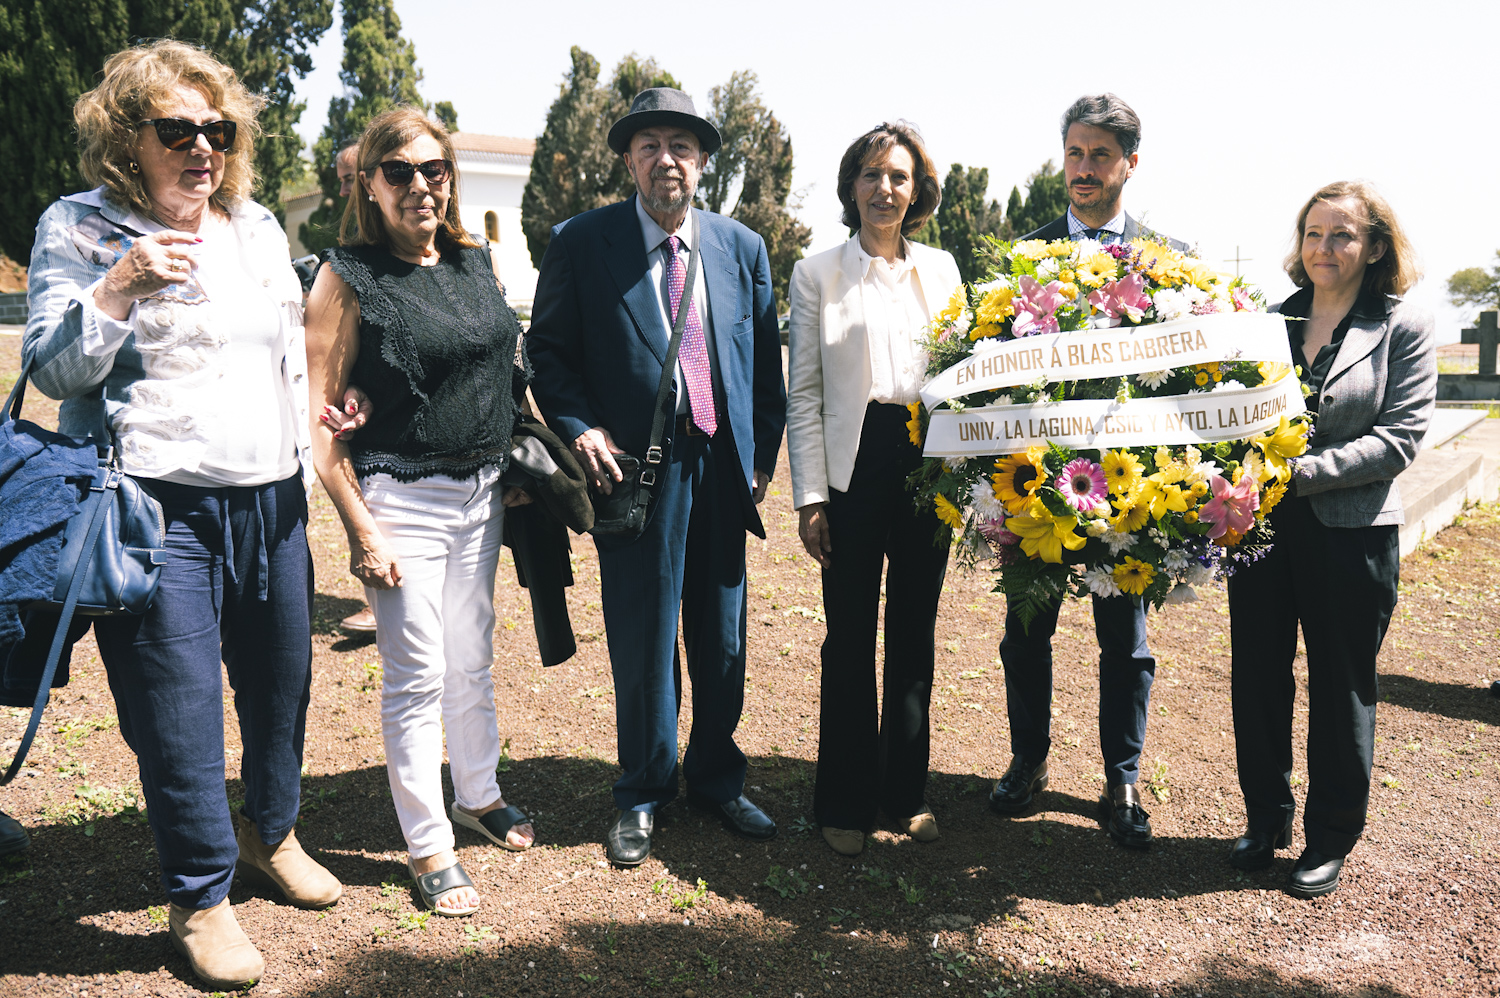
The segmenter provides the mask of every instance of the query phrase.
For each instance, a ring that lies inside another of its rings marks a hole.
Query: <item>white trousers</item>
[[[367,506],[398,556],[403,585],[390,590],[365,589],[377,622],[377,645],[383,661],[382,728],[390,788],[409,854],[419,859],[455,846],[454,832],[444,804],[441,774],[444,732],[457,803],[473,810],[490,805],[501,797],[495,774],[500,752],[492,676],[494,618],[493,597],[504,511],[497,471],[486,469],[463,481],[437,475],[406,484],[380,473],[361,482]]]

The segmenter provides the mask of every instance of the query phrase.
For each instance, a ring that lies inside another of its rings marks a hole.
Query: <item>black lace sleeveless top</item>
[[[338,247],[329,251],[328,264],[354,290],[360,306],[359,351],[349,380],[367,393],[375,406],[373,416],[349,443],[353,466],[359,478],[382,472],[406,483],[437,474],[463,479],[486,467],[505,468],[520,403],[531,375],[528,360],[516,350],[521,326],[496,281],[487,250],[469,247],[446,251],[437,265],[423,267],[400,260],[379,246]]]

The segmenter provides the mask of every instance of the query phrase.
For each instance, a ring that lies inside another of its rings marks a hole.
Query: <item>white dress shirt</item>
[[[926,375],[927,353],[921,342],[931,314],[907,244],[903,239],[903,257],[893,264],[865,252],[856,235],[857,261],[863,276],[859,287],[865,335],[869,345],[871,383],[869,399],[874,402],[908,405],[917,400]]]
[[[670,235],[676,235],[680,241],[678,254],[685,268],[695,238],[699,238],[698,228],[694,223],[692,208],[675,233],[668,233],[646,212],[638,194],[635,199],[635,209],[641,227],[652,283],[660,291],[657,297],[666,336],[663,347],[670,345],[673,322],[670,307],[670,293],[666,280],[666,261],[671,248],[665,243]],[[700,253],[692,296],[692,305],[698,314],[704,335],[705,349],[712,355],[711,315],[706,305],[708,292],[704,275],[700,248]],[[690,413],[689,394],[683,388],[685,381],[679,361],[675,369],[676,414],[683,415]]]

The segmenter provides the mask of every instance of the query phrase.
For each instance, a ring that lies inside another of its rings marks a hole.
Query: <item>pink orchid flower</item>
[[[1245,534],[1254,525],[1254,512],[1259,506],[1259,492],[1253,475],[1243,473],[1238,484],[1232,486],[1220,475],[1212,475],[1210,481],[1213,496],[1199,510],[1199,521],[1210,525],[1208,536],[1212,539],[1218,539],[1230,530],[1238,534]]]
[[[1258,311],[1257,306],[1247,289],[1243,287],[1238,287],[1231,290],[1230,297],[1236,311]]]
[[[1138,273],[1132,273],[1119,280],[1111,282],[1089,295],[1088,301],[1109,318],[1127,318],[1138,323],[1152,303],[1150,299],[1144,292],[1146,278]]]
[[[1031,276],[1022,276],[1019,281],[1020,291],[1013,300],[1015,318],[1012,327],[1012,336],[1018,336],[1059,332],[1060,327],[1054,312],[1070,300],[1060,292],[1061,282],[1053,281],[1044,287]]]

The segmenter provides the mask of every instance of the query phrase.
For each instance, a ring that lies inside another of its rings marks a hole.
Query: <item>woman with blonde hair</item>
[[[1315,419],[1315,434],[1308,452],[1296,460],[1288,493],[1266,517],[1275,532],[1274,548],[1263,560],[1241,567],[1229,581],[1233,711],[1239,779],[1246,805],[1247,830],[1231,849],[1229,863],[1243,871],[1266,868],[1289,842],[1296,804],[1291,789],[1294,662],[1299,623],[1306,649],[1308,707],[1308,783],[1303,822],[1306,846],[1290,872],[1287,891],[1310,898],[1337,890],[1343,862],[1362,834],[1368,805],[1377,699],[1377,658],[1399,590],[1399,526],[1405,519],[1396,477],[1416,458],[1434,408],[1437,375],[1432,316],[1400,298],[1419,278],[1414,252],[1388,202],[1367,182],[1331,183],[1313,194],[1297,215],[1296,243],[1284,267],[1299,290],[1279,306]]]
[[[492,678],[495,580],[505,507],[531,501],[522,490],[500,485],[530,371],[516,351],[520,328],[495,274],[491,257],[460,224],[453,146],[445,128],[411,107],[396,107],[372,119],[358,143],[355,186],[343,217],[341,241],[318,276],[308,303],[309,356],[314,399],[334,410],[353,381],[370,397],[374,414],[350,441],[321,420],[312,430],[317,469],[349,535],[352,574],[362,581],[377,622],[377,644],[383,660],[382,723],[390,787],[408,851],[408,865],[426,907],[444,916],[463,916],[478,910],[479,897],[454,852],[454,821],[513,851],[532,845],[531,820],[504,801],[496,779],[500,748]],[[445,732],[456,801],[445,814],[441,771]]]
[[[296,839],[304,733],[311,678],[312,565],[305,534],[311,466],[300,285],[291,266],[286,237],[271,212],[250,200],[259,98],[205,51],[171,40],[118,52],[106,62],[99,86],[80,97],[75,108],[84,174],[97,188],[63,198],[43,213],[29,270],[29,316],[22,352],[36,387],[59,400],[61,432],[115,443],[124,469],[158,499],[165,515],[166,558],[153,604],[145,615],[97,618],[93,627],[127,742],[135,752],[170,908],[168,937],[201,979],[220,989],[239,987],[262,976],[264,961],[238,925],[227,898],[235,871],[275,887],[295,906],[324,908],[340,898],[340,882],[304,852]],[[232,686],[240,725],[245,799],[235,829],[226,797],[221,658]]]

